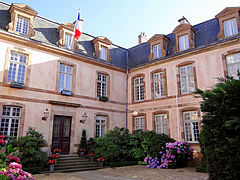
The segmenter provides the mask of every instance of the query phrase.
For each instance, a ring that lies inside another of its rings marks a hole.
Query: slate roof
[[[121,47],[116,45],[112,44],[110,48],[110,56],[111,60],[112,61],[108,62],[94,58],[94,46],[92,41],[95,37],[85,33],[83,33],[77,43],[79,47],[77,54],[87,56],[96,60],[122,68],[129,69],[151,63],[156,61],[160,61],[164,59],[197,49],[206,47],[207,46],[240,37],[240,35],[222,40],[217,40],[217,35],[219,31],[219,24],[216,18],[212,19],[204,22],[193,26],[196,31],[195,36],[195,48],[187,50],[183,52],[174,53],[175,41],[175,37],[173,33],[166,35],[169,39],[167,50],[167,55],[155,60],[149,61],[148,58],[150,51],[150,46],[148,42],[140,44],[131,48],[127,49]],[[60,24],[47,19],[40,16],[36,16],[34,23],[35,36],[29,39],[52,45],[58,47],[57,43],[59,39],[59,34],[57,30]],[[10,5],[0,1],[0,29],[7,31],[6,27],[10,21],[10,14],[8,11]]]

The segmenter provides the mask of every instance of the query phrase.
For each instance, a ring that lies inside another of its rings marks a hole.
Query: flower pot
[[[103,167],[103,163],[105,163],[101,161],[100,163],[100,167]]]
[[[14,88],[18,88],[21,89],[25,86],[24,85],[23,83],[15,82],[11,82],[10,85],[10,87]]]
[[[50,167],[50,172],[53,172],[54,170],[54,164],[51,164]]]
[[[60,153],[56,153],[56,155],[60,155]]]
[[[93,162],[94,161],[94,157],[90,157],[90,162]]]
[[[84,152],[80,152],[80,156],[83,157],[84,157]]]
[[[62,90],[61,93],[62,95],[71,96],[72,94],[72,92],[68,90]]]

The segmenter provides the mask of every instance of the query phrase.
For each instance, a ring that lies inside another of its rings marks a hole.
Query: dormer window
[[[183,51],[184,50],[189,49],[189,39],[188,35],[182,35],[184,36],[180,36],[179,39],[179,51]]]
[[[112,43],[108,38],[104,37],[98,37],[94,39],[93,42],[95,50],[95,54],[96,58],[101,59],[106,61],[110,61],[110,48],[112,44]]]
[[[103,46],[101,46],[100,53],[100,59],[105,60],[107,60],[107,48]]]
[[[195,46],[195,40],[194,42],[195,36],[195,31],[196,31],[191,25],[185,17],[182,17],[182,18],[178,20],[180,24],[173,30],[173,33],[175,36],[176,41],[175,52],[183,51],[188,49],[190,48],[194,48]]]
[[[217,19],[219,23],[219,29],[218,36],[217,34],[218,39],[222,39],[227,38],[231,36],[238,35],[240,31],[240,20],[239,15],[240,7],[228,7],[215,16]]]
[[[37,14],[37,12],[35,11],[30,7],[25,4],[12,4],[9,9],[9,13],[11,14],[11,21],[8,25],[7,27],[9,32],[15,33],[17,34],[26,35],[30,37],[34,36],[35,34],[35,32],[33,28],[33,23],[35,18]]]
[[[236,18],[234,18],[229,20],[223,21],[224,36],[226,37],[231,36],[237,34],[238,34],[238,30],[237,25]]]
[[[19,16],[17,17],[17,21],[16,32],[18,32],[24,34],[28,35],[26,34],[28,34],[29,24],[29,19],[24,18],[24,17]]]
[[[161,45],[159,44],[155,45],[153,47],[153,55],[154,59],[161,57]]]
[[[73,39],[73,36],[71,34],[67,33],[65,33],[65,43],[64,44],[65,48],[69,49],[73,49],[73,41],[72,43]]]
[[[169,39],[164,35],[160,34],[155,34],[153,37],[148,40],[148,42],[150,45],[150,49],[149,60],[151,60],[159,58],[163,56],[166,56],[167,52],[166,54],[167,44]]]

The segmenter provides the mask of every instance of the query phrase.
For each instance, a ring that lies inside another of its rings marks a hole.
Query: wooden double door
[[[71,123],[72,117],[66,116],[61,116],[55,115],[54,118],[53,126],[52,143],[52,151],[55,149],[60,149],[62,150],[61,154],[69,154],[70,146],[71,127]]]

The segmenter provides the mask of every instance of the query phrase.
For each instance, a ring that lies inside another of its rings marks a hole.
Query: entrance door
[[[71,117],[67,116],[59,116],[55,115],[54,117],[53,128],[52,145],[52,151],[57,148],[62,150],[62,154],[67,154],[69,153],[70,145],[70,141],[71,123]]]

